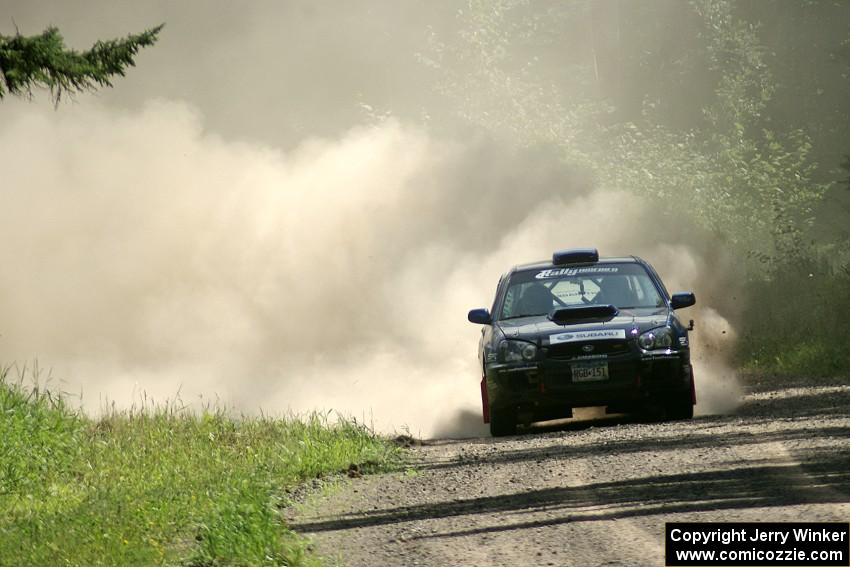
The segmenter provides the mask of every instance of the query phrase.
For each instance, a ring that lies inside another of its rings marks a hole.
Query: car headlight
[[[665,349],[671,348],[673,343],[673,335],[671,327],[661,327],[642,333],[637,340],[639,347],[644,350]]]
[[[503,362],[512,362],[531,361],[535,359],[537,355],[537,348],[535,344],[523,341],[511,340],[502,340],[499,345],[499,359]]]

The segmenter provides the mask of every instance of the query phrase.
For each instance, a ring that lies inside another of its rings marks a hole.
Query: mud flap
[[[483,420],[484,423],[490,423],[490,418],[489,403],[487,391],[486,380],[486,375],[483,375],[480,385],[481,387],[481,392],[483,411],[482,410]]]
[[[691,366],[690,375],[690,380],[691,396],[692,404],[696,406],[696,400],[695,385],[693,369]]]

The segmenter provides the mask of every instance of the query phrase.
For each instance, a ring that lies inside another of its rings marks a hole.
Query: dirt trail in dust
[[[613,419],[581,423],[504,439],[436,440],[412,450],[419,466],[415,474],[390,474],[345,481],[339,489],[286,512],[289,522],[298,531],[313,537],[320,554],[339,558],[344,565],[428,566],[459,565],[663,565],[663,528],[666,521],[848,521],[850,509],[850,386],[838,383],[817,386],[786,383],[751,389],[735,416],[705,416],[689,422],[645,424]]]

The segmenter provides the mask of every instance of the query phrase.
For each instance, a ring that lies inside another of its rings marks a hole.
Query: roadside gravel
[[[312,537],[319,553],[349,566],[537,565],[582,566],[611,565],[663,565],[663,529],[666,521],[850,521],[850,385],[833,380],[816,386],[790,383],[753,386],[735,415],[700,417],[688,422],[641,423],[615,418],[564,424],[554,428],[534,428],[525,434],[503,439],[437,440],[412,448],[416,472],[352,478],[331,494],[311,499],[311,504],[284,511],[294,530]]]

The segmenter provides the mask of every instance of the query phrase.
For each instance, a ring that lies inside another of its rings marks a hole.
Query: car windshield
[[[637,263],[606,264],[577,267],[558,267],[551,269],[540,269],[517,272],[512,275],[503,301],[499,319],[506,319],[547,314],[557,308],[588,305],[613,305],[620,309],[655,308],[664,306],[664,300],[644,267]]]

